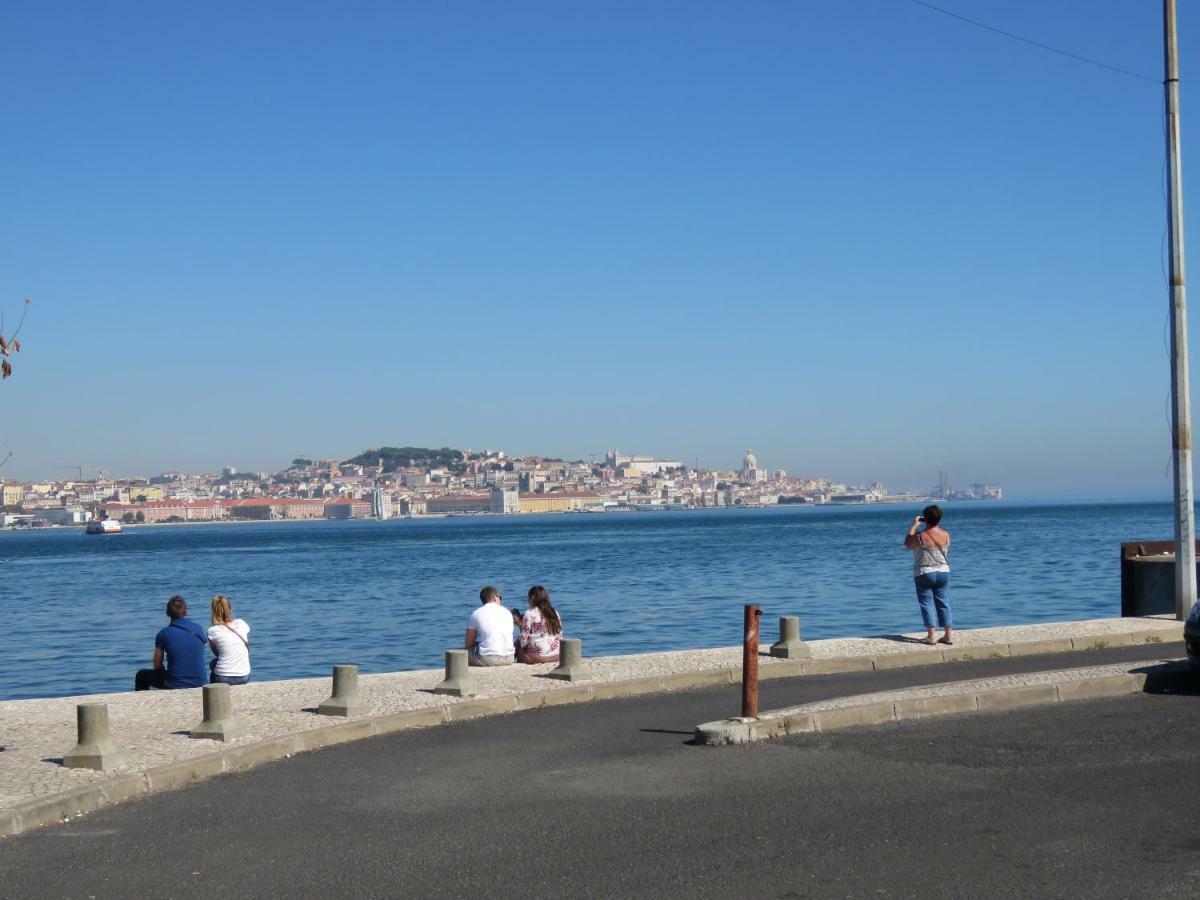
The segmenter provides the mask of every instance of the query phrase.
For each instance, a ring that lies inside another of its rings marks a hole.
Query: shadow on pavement
[[[1186,661],[1172,661],[1129,670],[1132,672],[1147,675],[1143,689],[1144,693],[1165,695],[1200,696],[1200,673],[1193,672]]]

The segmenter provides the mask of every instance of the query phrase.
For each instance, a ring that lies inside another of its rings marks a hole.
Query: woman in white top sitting
[[[559,661],[562,630],[561,619],[551,603],[548,591],[543,586],[537,585],[528,591],[528,608],[521,617],[519,638],[517,646],[517,660],[522,663],[533,664]]]
[[[209,644],[215,655],[210,665],[211,671],[210,683],[223,683],[233,685],[247,684],[251,672],[248,640],[250,625],[240,618],[234,618],[229,597],[218,595],[212,599],[211,614],[212,627],[208,629]]]

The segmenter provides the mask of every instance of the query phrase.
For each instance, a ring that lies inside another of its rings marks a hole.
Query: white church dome
[[[758,462],[752,451],[748,449],[743,460],[743,470],[747,471],[758,468]]]

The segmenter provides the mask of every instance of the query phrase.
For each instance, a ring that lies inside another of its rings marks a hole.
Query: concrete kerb
[[[723,667],[716,669],[582,685],[557,690],[530,692],[351,720],[305,731],[227,747],[209,754],[154,767],[142,773],[120,775],[65,792],[0,809],[0,837],[13,835],[140,795],[181,786],[310,750],[374,736],[531,708],[618,698],[740,682],[740,668]],[[775,662],[761,669],[761,679],[807,676],[938,663],[960,659],[988,658],[995,654],[1018,656],[1181,640],[1181,624],[1158,629],[1081,638],[890,653],[867,657],[814,658]],[[746,723],[746,739],[755,740],[867,724],[867,720],[894,721],[969,711],[958,696],[894,702],[889,714],[880,703],[876,709],[841,715],[795,714],[782,721]],[[1127,675],[1047,687],[1053,692],[1028,693],[1019,698],[1028,702],[1054,702],[1135,692],[1143,686],[1145,675]],[[996,708],[980,702],[973,694],[976,709]]]
[[[108,804],[103,782],[85,786],[51,796],[36,799],[17,805],[7,812],[9,823],[15,830],[8,834],[14,834],[50,823],[63,821],[77,815],[94,811]]]
[[[863,657],[841,657],[805,660],[802,665],[802,671],[805,676],[813,675],[832,674],[860,671],[869,671],[874,669],[876,657],[861,656]],[[942,662],[940,655],[931,652],[923,655],[931,662]],[[760,680],[768,672],[776,666],[760,669]],[[903,654],[886,654],[887,656],[902,655]]]
[[[303,742],[297,733],[228,748],[221,752],[225,765],[225,771],[233,771],[292,756],[304,750]]]
[[[876,703],[821,711],[810,714],[817,731],[825,732],[860,726],[881,724],[896,721],[895,705],[893,701],[884,701]]]
[[[896,701],[894,705],[897,721],[915,720],[937,716],[977,711],[977,694],[969,694],[939,696]]]
[[[1070,638],[1014,643],[1008,645],[1009,655],[1015,657],[1021,656],[1053,654],[1068,652],[1075,650]]]
[[[1131,632],[1131,639],[1133,644],[1159,643],[1175,641],[1182,639],[1181,626],[1177,626],[1148,631],[1139,631]]]
[[[389,734],[395,732],[444,724],[449,721],[447,714],[448,706],[441,706],[432,708],[379,715],[373,718],[377,735]]]
[[[991,659],[1005,658],[1012,655],[1009,644],[954,647],[949,647],[943,650],[943,661],[950,662],[977,661]]]
[[[503,695],[497,697],[467,701],[447,707],[447,721],[451,722],[462,721],[478,717],[517,711],[520,707],[517,695]]]
[[[222,773],[227,770],[224,752],[218,751],[148,769],[145,774],[149,791],[155,791],[184,786]]]
[[[1103,649],[1111,647],[1128,646],[1133,645],[1133,634],[1129,633],[1119,634],[1079,637],[1070,638],[1074,650],[1084,650]]]
[[[871,658],[872,667],[876,670],[884,670],[905,667],[920,666],[941,663],[945,662],[945,652],[939,649],[930,651],[900,652],[879,655]]]
[[[564,689],[529,693],[516,695],[518,709],[523,710],[587,702],[593,700],[593,688],[588,684]]]
[[[765,713],[756,720],[733,719],[707,723],[696,727],[695,744],[720,745],[751,743],[789,734],[817,731],[821,732],[973,712],[994,712],[1069,701],[1119,696],[1142,691],[1147,677],[1144,673],[1127,673],[1052,684],[1030,685],[928,697],[881,701],[809,712],[802,708]]]
[[[1147,677],[1145,673],[1130,673],[1124,675],[1104,677],[1083,681],[1061,683],[1057,685],[1058,699],[1064,701],[1118,696],[1142,691]]]

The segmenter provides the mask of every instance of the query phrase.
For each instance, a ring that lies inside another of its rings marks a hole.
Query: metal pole
[[[742,718],[758,718],[758,682],[759,623],[762,609],[756,604],[747,604],[744,608],[743,678],[742,679]]]
[[[1178,56],[1175,0],[1164,0],[1164,77],[1168,166],[1171,304],[1172,410],[1175,563],[1175,608],[1177,620],[1186,618],[1196,601],[1197,592],[1194,513],[1193,505],[1185,263],[1180,148]]]

